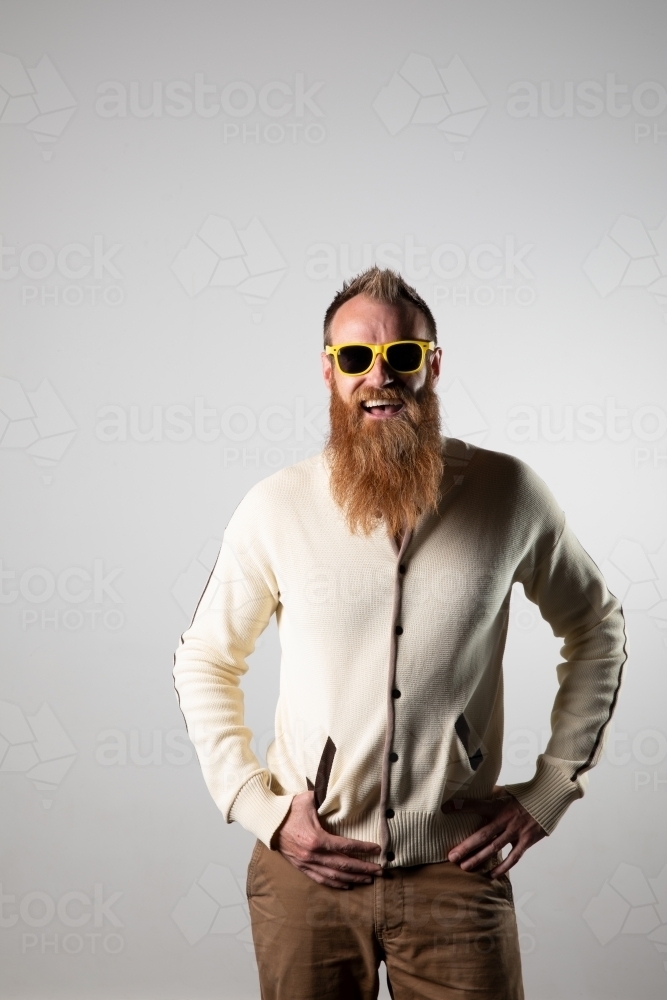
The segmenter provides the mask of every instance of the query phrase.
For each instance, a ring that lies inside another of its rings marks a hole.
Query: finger
[[[448,860],[452,862],[457,863],[472,852],[483,846],[506,831],[505,824],[492,823],[484,826],[453,848],[448,854]]]
[[[299,870],[310,877],[315,882],[319,882],[320,885],[328,885],[332,886],[336,889],[351,889],[356,885],[372,885],[373,881],[372,877],[368,875],[360,876],[348,874],[344,872],[339,872],[332,868],[327,868],[320,865],[305,865],[299,866]]]
[[[323,876],[304,868],[305,869],[299,869],[310,878],[310,879],[318,884],[330,887],[335,889],[346,890],[353,888],[352,884],[339,882]]]
[[[361,874],[342,871],[327,865],[308,865],[307,869],[312,872],[333,881],[351,884],[371,884],[374,880],[372,875],[368,874]]]
[[[514,846],[506,858],[495,868],[490,873],[491,878],[497,878],[504,874],[518,862],[525,852],[525,848],[519,843]]]
[[[284,838],[280,845],[282,849],[291,849],[304,855],[311,855],[324,853],[345,855],[355,852],[363,853],[367,851],[380,852],[380,846],[371,842],[358,841],[330,834],[319,826],[317,829],[298,830]],[[369,864],[378,867],[375,862],[359,860],[361,864]]]
[[[380,865],[332,852],[317,852],[310,860],[315,864],[354,874],[365,875],[374,875],[383,869]]]
[[[333,848],[326,837],[313,836],[303,843],[298,841],[282,845],[282,852],[293,857],[297,865],[314,863],[320,865],[334,865],[347,870],[370,875],[378,873],[382,868],[379,864],[340,853]]]
[[[472,870],[476,868],[490,857],[502,850],[508,844],[508,837],[505,835],[496,838],[475,854],[461,862],[460,866],[464,871]]]

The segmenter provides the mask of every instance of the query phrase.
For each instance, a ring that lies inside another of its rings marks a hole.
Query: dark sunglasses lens
[[[420,346],[416,344],[407,342],[393,345],[387,349],[387,357],[389,364],[396,372],[402,373],[414,372],[420,367],[422,359],[422,350]]]
[[[352,375],[364,373],[370,366],[373,358],[373,353],[370,348],[362,345],[353,345],[341,349],[338,353],[338,359],[341,370],[347,374]]]

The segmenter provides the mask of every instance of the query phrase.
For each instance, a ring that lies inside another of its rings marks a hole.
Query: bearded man
[[[216,566],[175,657],[174,677],[179,701],[211,794],[228,822],[237,821],[257,837],[246,881],[263,1000],[370,1000],[378,995],[378,965],[384,960],[393,998],[517,1000],[523,996],[517,930],[508,871],[531,845],[552,832],[571,801],[582,796],[615,705],[625,658],[625,630],[621,606],[567,525],[550,491],[532,470],[514,457],[441,436],[436,388],[441,362],[434,318],[423,299],[395,273],[372,268],[344,286],[325,313],[323,371],[331,396],[331,432],[324,453],[278,472],[251,488],[229,522]],[[519,582],[558,636],[564,637],[550,740],[530,781],[499,788],[503,723],[502,663],[512,585]],[[251,750],[239,682],[255,643],[275,612],[283,652],[274,738],[264,767]]]

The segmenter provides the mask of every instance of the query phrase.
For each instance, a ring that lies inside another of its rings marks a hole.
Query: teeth
[[[401,401],[398,400],[368,400],[363,402],[363,405],[369,408],[396,405]]]

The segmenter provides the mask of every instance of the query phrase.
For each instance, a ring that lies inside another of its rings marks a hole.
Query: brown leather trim
[[[412,530],[406,530],[400,548],[393,537],[391,541],[396,555],[396,560],[388,669],[387,677],[386,714],[386,728],[382,764],[380,798],[380,840],[381,854],[378,861],[385,868],[387,864],[386,854],[390,848],[390,833],[386,810],[389,805],[390,787],[390,768],[389,755],[393,746],[395,723],[395,700],[392,695],[395,682],[397,655],[397,639],[395,627],[400,622],[403,579],[399,569],[404,555],[408,548],[413,536]]]
[[[317,809],[322,804],[326,797],[329,780],[337,747],[329,736],[323,750],[318,767],[314,788],[315,794],[315,804]]]
[[[469,741],[470,731],[468,723],[463,714],[462,714],[455,720],[455,730],[465,749],[467,754],[469,754]]]
[[[591,769],[607,726],[613,716],[620,689],[624,668],[628,658],[627,644],[628,638],[624,612],[621,605],[619,609],[623,620],[624,641],[623,650],[624,658],[619,667],[617,682],[609,707],[607,717],[605,721],[599,729],[591,751],[586,761],[576,769],[570,780],[575,783],[579,775]]]
[[[455,723],[455,730],[463,746],[468,757],[469,763],[473,771],[477,770],[483,761],[484,757],[481,747],[477,748],[471,755],[470,748],[470,727],[463,713],[457,719]]]

